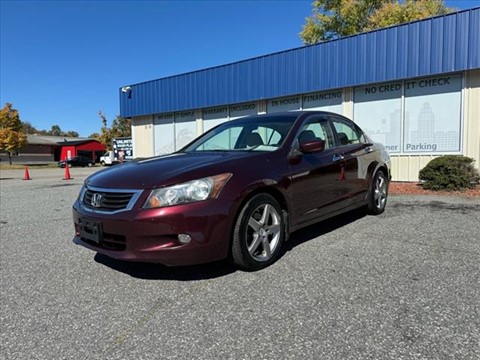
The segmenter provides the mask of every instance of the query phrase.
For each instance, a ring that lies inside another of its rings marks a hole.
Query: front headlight
[[[145,208],[156,208],[201,201],[213,198],[216,198],[225,184],[232,175],[231,173],[222,174],[191,181],[188,182],[167,187],[153,190],[143,206]]]

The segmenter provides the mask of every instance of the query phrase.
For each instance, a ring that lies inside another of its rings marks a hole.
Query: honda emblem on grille
[[[91,204],[92,206],[97,208],[101,207],[102,203],[103,195],[99,193],[94,193],[92,196],[91,200]]]

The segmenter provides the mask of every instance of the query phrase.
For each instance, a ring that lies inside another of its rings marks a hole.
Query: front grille
[[[83,204],[88,208],[101,211],[112,212],[127,209],[129,206],[130,202],[135,194],[134,192],[107,192],[87,189],[84,195],[83,200]]]

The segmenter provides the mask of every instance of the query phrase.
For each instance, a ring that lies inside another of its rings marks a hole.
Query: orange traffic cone
[[[70,180],[73,178],[71,178],[68,164],[65,164],[65,172],[63,180]]]
[[[31,180],[30,175],[29,177],[29,173],[28,166],[25,166],[24,175],[23,181],[24,180]]]
[[[341,169],[340,175],[338,180],[342,181],[346,180],[344,168],[344,166],[342,166]]]

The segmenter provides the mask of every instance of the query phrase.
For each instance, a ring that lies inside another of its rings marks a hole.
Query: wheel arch
[[[229,259],[232,255],[232,247],[235,228],[238,218],[246,204],[255,196],[261,194],[267,194],[273,197],[277,201],[279,205],[282,210],[282,216],[285,223],[285,241],[289,240],[288,239],[290,226],[289,225],[290,222],[289,217],[289,210],[287,201],[283,193],[278,189],[272,186],[265,185],[256,188],[250,192],[243,198],[238,207],[230,230],[228,253]]]
[[[390,181],[391,179],[391,172],[387,166],[388,165],[384,164],[378,162],[370,163],[370,167],[368,172],[369,182],[371,182],[373,178],[378,171],[382,171],[387,177],[387,180]]]

